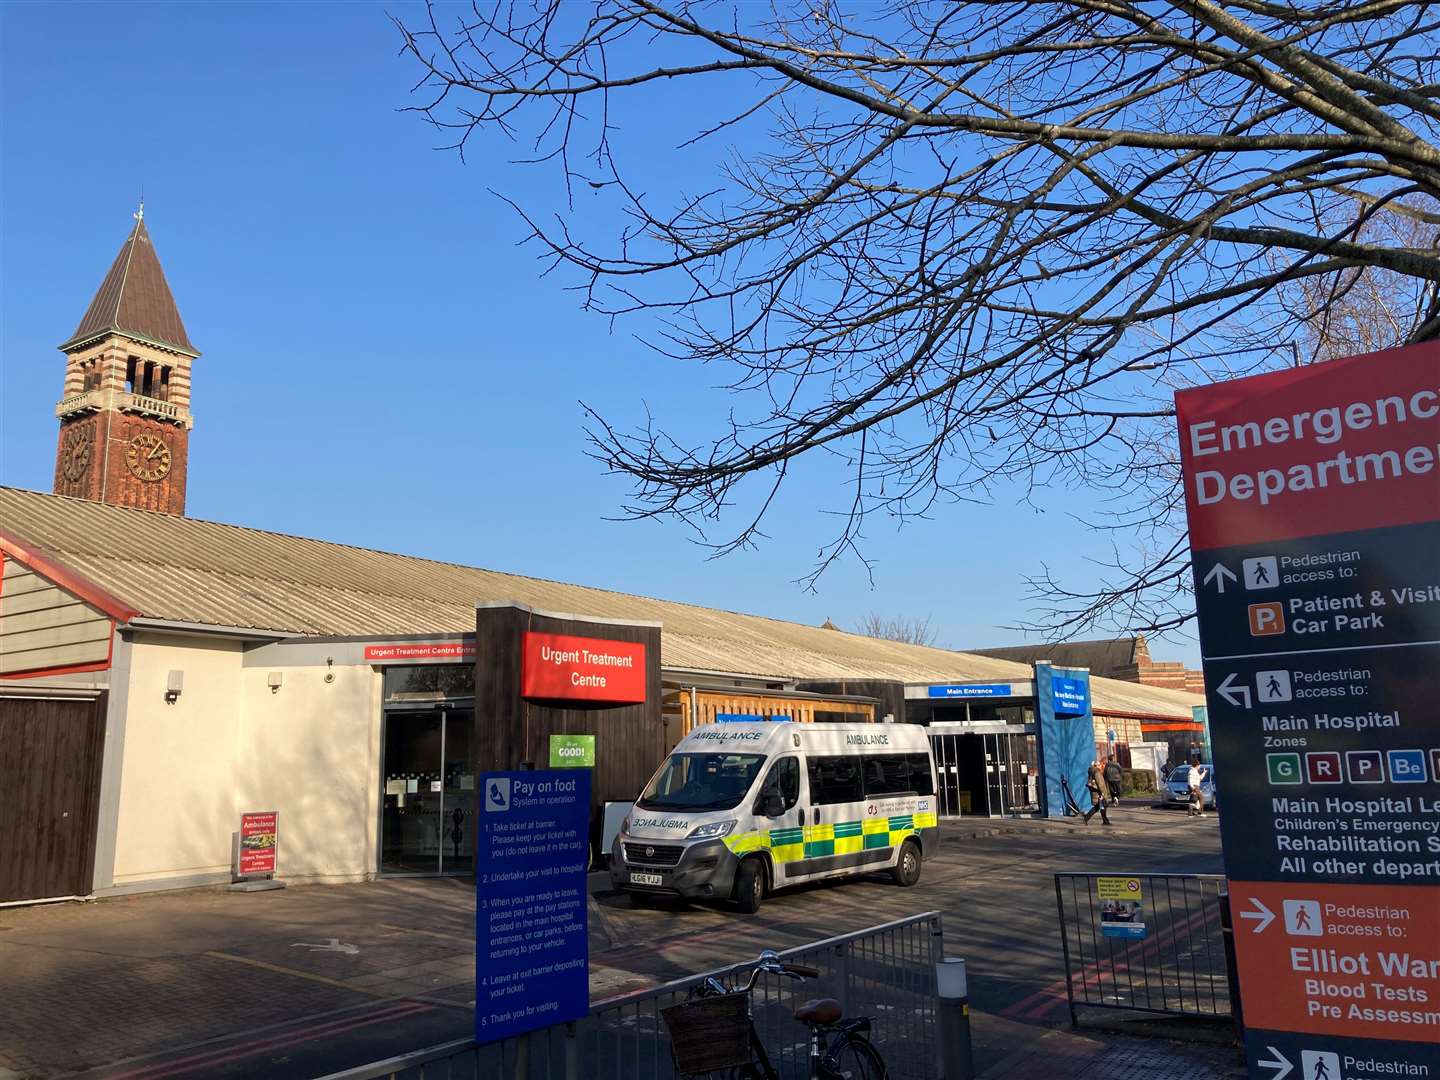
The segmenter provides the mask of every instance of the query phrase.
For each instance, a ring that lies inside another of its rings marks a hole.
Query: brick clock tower
[[[67,359],[63,396],[55,411],[60,423],[54,486],[55,494],[181,515],[185,505],[189,431],[193,425],[190,409],[191,362],[200,355],[190,342],[145,225],[142,204],[133,228],[72,337],[59,347]]]

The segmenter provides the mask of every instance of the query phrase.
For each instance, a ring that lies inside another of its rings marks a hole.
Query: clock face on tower
[[[80,428],[71,432],[66,438],[61,457],[61,470],[65,479],[72,482],[79,480],[84,474],[89,465],[91,454],[91,438],[88,428]]]
[[[125,454],[128,467],[135,476],[144,481],[153,482],[164,478],[170,470],[172,461],[170,447],[158,435],[143,433],[133,437],[126,446]]]

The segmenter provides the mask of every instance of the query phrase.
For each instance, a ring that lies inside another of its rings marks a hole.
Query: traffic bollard
[[[936,972],[939,1003],[937,1019],[938,1039],[940,1054],[940,1073],[942,1080],[973,1080],[974,1073],[965,960],[960,958],[945,958],[936,964]]]

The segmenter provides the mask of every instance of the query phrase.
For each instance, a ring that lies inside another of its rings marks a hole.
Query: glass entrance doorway
[[[939,783],[938,799],[940,816],[951,817],[970,815],[1003,816],[1033,809],[1035,800],[1031,791],[1031,738],[1020,731],[936,731],[932,729],[931,742]]]
[[[474,717],[473,708],[434,704],[427,707],[387,708],[384,715],[384,740],[382,770],[382,806],[380,871],[385,874],[469,874],[473,872],[473,822],[474,776],[470,757]]]

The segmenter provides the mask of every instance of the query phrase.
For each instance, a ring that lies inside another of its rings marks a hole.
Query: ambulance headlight
[[[728,835],[736,825],[735,819],[713,822],[698,826],[687,835],[689,839],[719,838]]]

